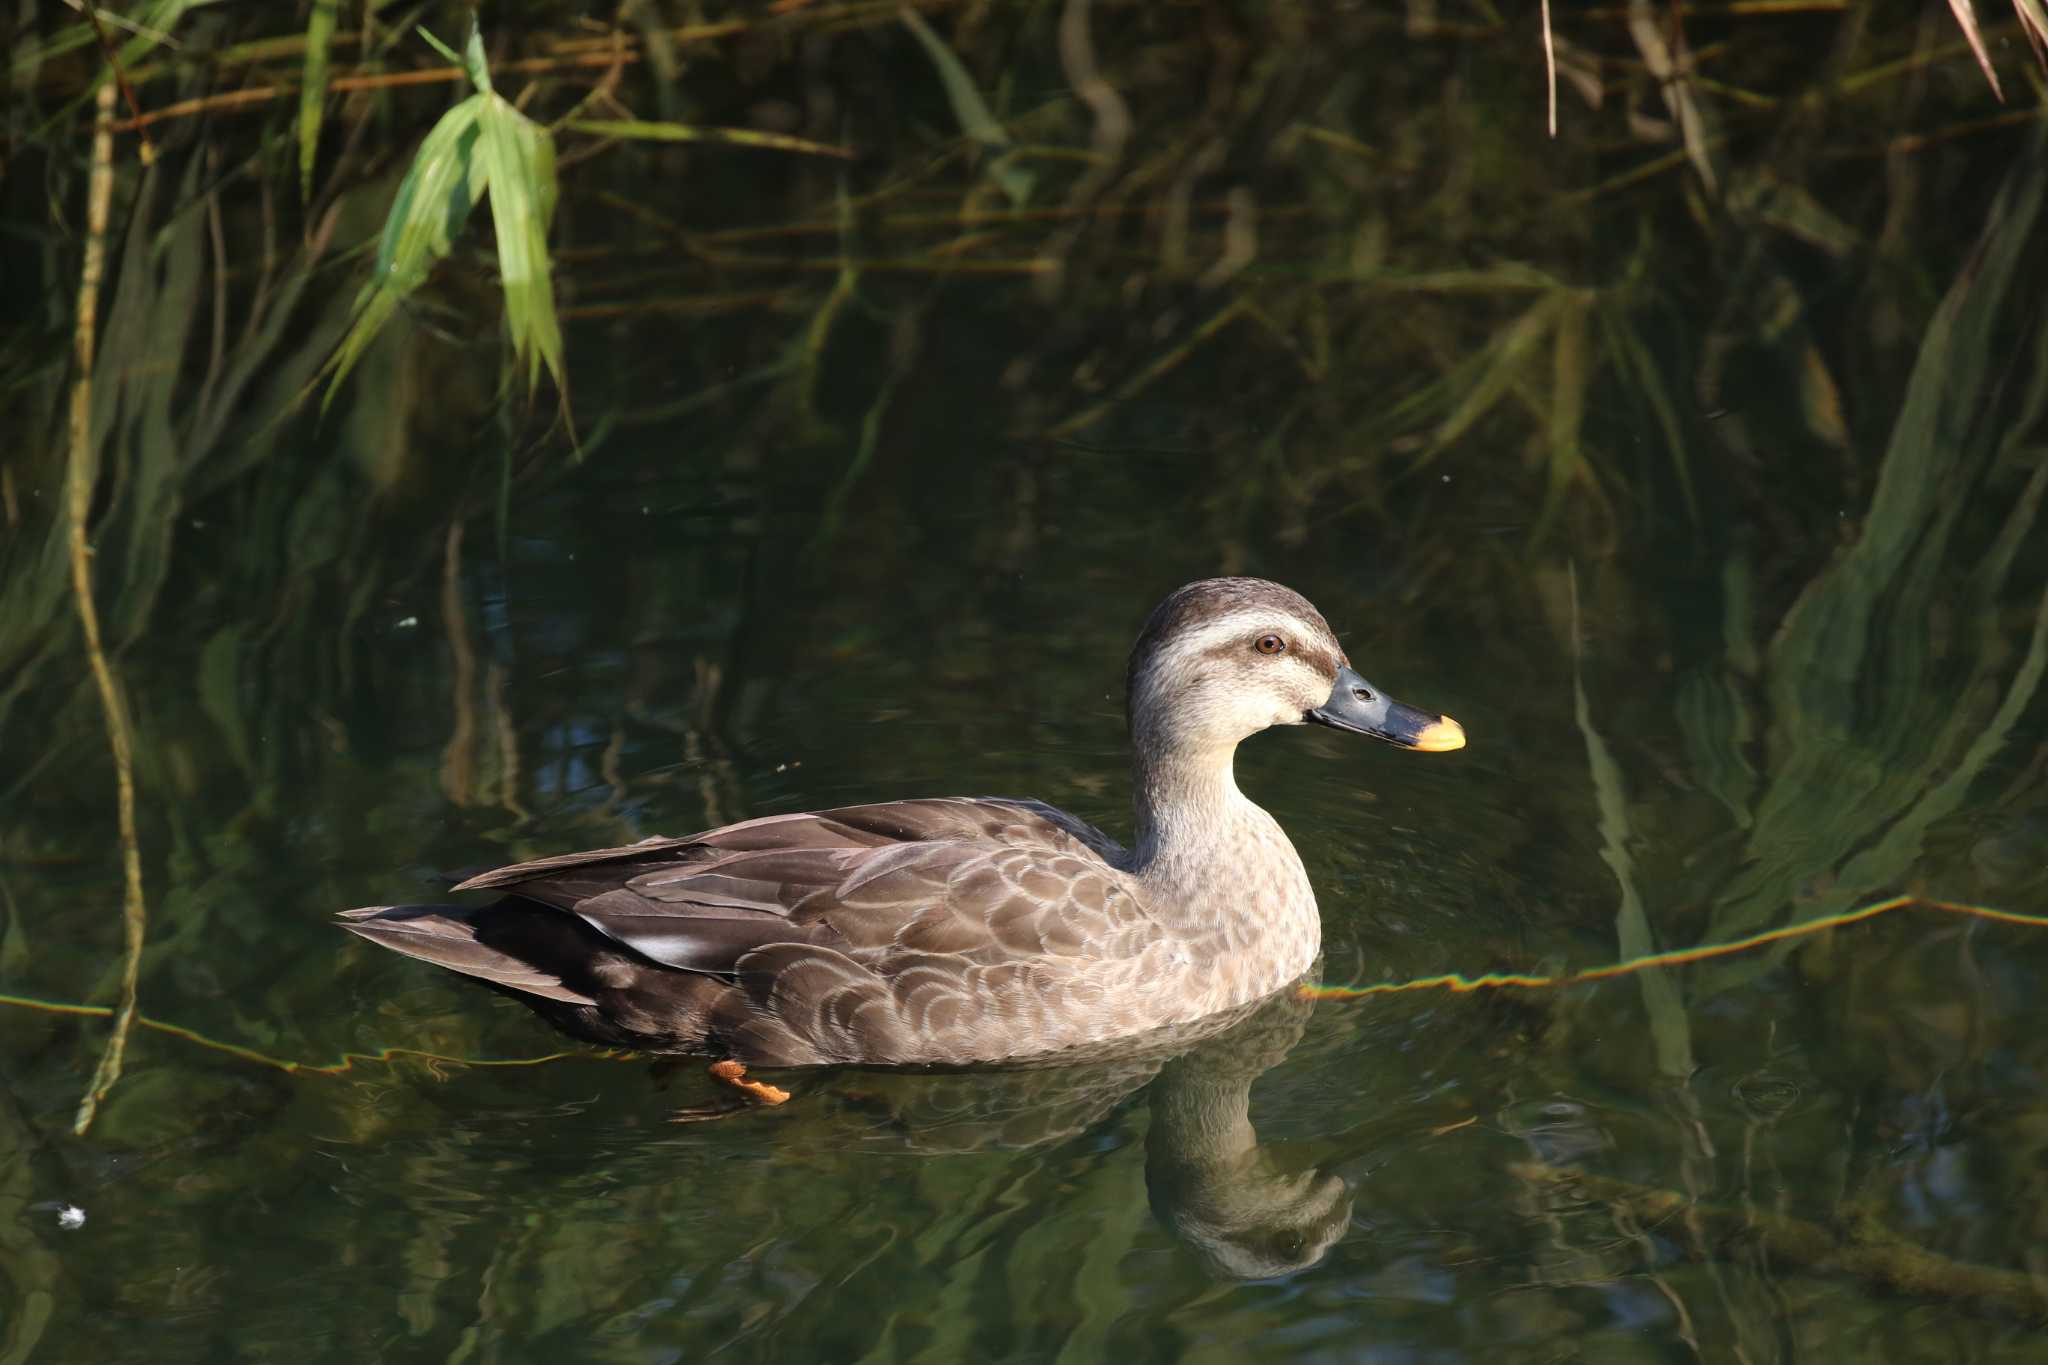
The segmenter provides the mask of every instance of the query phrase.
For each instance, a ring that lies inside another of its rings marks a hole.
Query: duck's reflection
[[[1286,1171],[1272,1149],[1261,1147],[1250,1117],[1250,1089],[1257,1077],[1278,1064],[1300,1038],[1310,1006],[1290,989],[1253,1017],[1164,1064],[1148,1093],[1151,1121],[1146,1142],[1146,1181],[1154,1215],[1217,1276],[1236,1279],[1265,1278],[1305,1269],[1318,1263],[1350,1224],[1352,1191],[1340,1176],[1314,1168]]]
[[[846,1073],[836,1092],[846,1112],[864,1123],[859,1140],[936,1154],[1036,1146],[1078,1136],[1097,1125],[1142,1087],[1149,1114],[1144,1166],[1149,1201],[1156,1218],[1215,1275],[1233,1279],[1269,1278],[1317,1264],[1348,1227],[1352,1210],[1351,1190],[1340,1176],[1314,1168],[1292,1169],[1271,1147],[1261,1147],[1250,1113],[1253,1081],[1282,1062],[1302,1036],[1313,1006],[1291,987],[1241,1012],[1147,1037],[1138,1045],[1063,1066],[939,1073]]]

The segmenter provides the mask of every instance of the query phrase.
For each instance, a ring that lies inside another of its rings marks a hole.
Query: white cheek
[[[1331,683],[1306,664],[1298,665],[1293,679],[1292,698],[1286,723],[1302,723],[1307,712],[1326,704],[1330,696]]]
[[[1301,711],[1293,707],[1283,698],[1247,690],[1239,694],[1230,708],[1231,728],[1240,733],[1249,734],[1272,726],[1295,723],[1301,720]]]

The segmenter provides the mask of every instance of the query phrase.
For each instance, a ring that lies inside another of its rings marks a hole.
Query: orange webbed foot
[[[744,1064],[728,1059],[713,1063],[708,1070],[713,1079],[747,1097],[733,1102],[680,1110],[670,1115],[669,1123],[701,1122],[729,1117],[754,1111],[759,1107],[779,1105],[792,1098],[789,1092],[773,1085],[748,1078]]]
[[[762,1104],[777,1105],[787,1102],[791,1097],[790,1092],[770,1084],[747,1078],[746,1067],[736,1060],[726,1059],[711,1064],[709,1071],[713,1078],[751,1096]]]

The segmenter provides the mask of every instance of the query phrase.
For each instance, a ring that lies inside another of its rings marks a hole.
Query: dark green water
[[[1317,278],[1427,154],[1367,182],[1215,163],[1275,202],[1255,263],[1225,281],[1160,265],[1150,227],[1074,249],[1101,278],[1050,297],[1034,279],[871,269],[808,368],[800,360],[832,274],[687,265],[570,180],[562,225],[580,460],[558,429],[495,395],[493,334],[446,298],[364,365],[328,422],[285,421],[259,385],[208,448],[182,399],[153,427],[145,394],[107,437],[100,580],[135,721],[151,929],[141,998],[147,1015],[284,1060],[406,1049],[466,1058],[535,1058],[565,1045],[517,1006],[332,929],[337,908],[433,898],[444,878],[496,863],[775,813],[908,795],[1029,794],[1126,832],[1122,658],[1156,597],[1193,576],[1253,571],[1312,597],[1370,679],[1466,725],[1468,750],[1427,757],[1299,729],[1250,741],[1238,780],[1291,833],[1318,888],[1329,982],[1579,968],[1793,924],[1907,893],[2048,913],[2048,550],[2034,520],[2044,486],[2041,148],[2016,131],[1913,161],[1923,235],[1886,238],[1886,200],[1848,171],[1811,181],[1868,249],[1833,257],[1748,219],[1704,243],[1644,246],[1688,212],[1674,180],[1545,239],[1527,251],[1604,301],[1546,336],[1639,328],[1662,389],[1610,357],[1571,442],[1546,445],[1542,395],[1570,385],[1567,343],[1545,339],[1515,401],[1432,446],[1464,400],[1422,387],[1495,344],[1527,300],[1462,313],[1374,272],[1489,268],[1504,246],[1397,216],[1391,260]],[[298,1075],[145,1029],[88,1137],[69,1130],[107,1025],[15,1004],[0,1011],[0,1361],[1681,1361],[2038,1361],[2048,1309],[2048,931],[1905,910],[1778,948],[1563,991],[1419,992],[1273,1008],[1180,1058],[1006,1075],[784,1074],[793,1104],[708,1124],[667,1120],[716,1096],[698,1068],[578,1055],[503,1070],[402,1058]],[[118,843],[100,718],[62,595],[36,529],[59,484],[24,462],[31,504],[9,544],[0,990],[48,1001],[111,1001],[120,956]],[[837,184],[710,163],[728,194],[696,228],[832,214]],[[176,309],[182,232],[172,159],[126,307]],[[1236,301],[1260,305],[1094,421],[1062,429]],[[1541,140],[1472,94],[1460,158]],[[1624,169],[1610,148],[1531,173],[1538,199]],[[724,300],[752,289],[766,302],[609,316],[595,306],[644,294]],[[926,91],[874,118],[912,145],[946,109]],[[1358,35],[1301,77],[1329,113],[1344,63],[1378,49]],[[1809,343],[1839,388],[1837,419],[1794,376]],[[931,242],[878,220],[861,250],[899,261]],[[1778,290],[1808,301],[1795,326],[1744,311]],[[1621,299],[1610,249],[1649,275]]]

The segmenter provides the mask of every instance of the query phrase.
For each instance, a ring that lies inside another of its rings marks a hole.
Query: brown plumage
[[[540,859],[484,874],[455,888],[507,893],[485,907],[394,906],[345,911],[342,926],[377,943],[495,985],[581,1038],[647,1050],[704,1053],[762,1065],[960,1063],[1041,1057],[1188,1022],[1256,1000],[1295,979],[1316,956],[1320,927],[1306,873],[1278,825],[1236,790],[1230,765],[1237,741],[1269,725],[1314,720],[1423,748],[1457,747],[1456,723],[1388,701],[1350,670],[1324,619],[1298,594],[1258,579],[1218,579],[1187,585],[1154,610],[1131,657],[1129,684],[1139,838],[1128,851],[1088,824],[1039,802],[994,798],[901,801],[752,820],[696,835]]]

